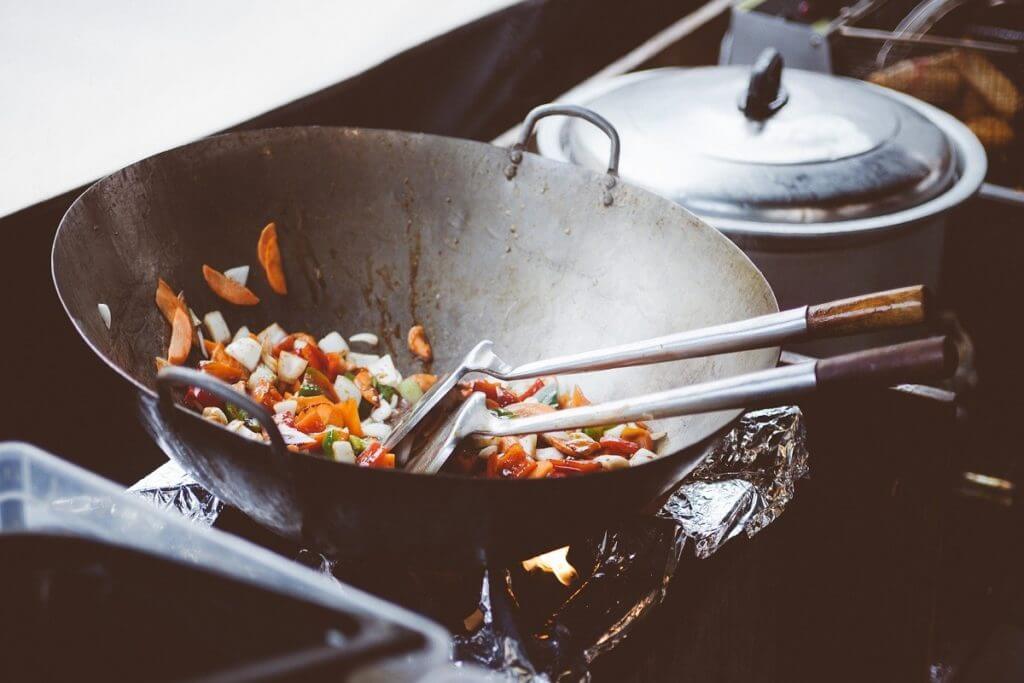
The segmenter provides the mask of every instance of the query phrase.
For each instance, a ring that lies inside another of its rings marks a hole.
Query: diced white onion
[[[343,353],[348,352],[349,348],[343,337],[337,331],[332,331],[318,341],[318,347],[325,353]]]
[[[343,375],[338,375],[334,383],[334,387],[340,401],[345,401],[349,399],[355,399],[357,407],[361,400],[361,394],[354,382]]]
[[[288,351],[282,351],[278,359],[278,376],[282,381],[290,383],[295,381],[301,377],[307,366],[307,360]]]
[[[350,336],[349,341],[352,343],[364,343],[375,347],[379,342],[378,336],[374,334],[366,332],[363,332]]]
[[[361,424],[364,436],[376,438],[380,440],[384,440],[390,435],[392,428],[385,424],[367,421],[365,421]]]
[[[261,358],[262,363],[271,369],[276,374],[278,365],[278,361],[265,346],[264,346]]]
[[[239,362],[251,372],[255,370],[260,361],[262,353],[262,348],[259,342],[249,337],[245,337],[232,342],[225,348],[225,352],[230,356]]]
[[[299,339],[294,342],[293,346],[293,350],[297,352],[306,346],[308,342],[304,339]]]
[[[99,315],[108,330],[111,328],[111,313],[108,305],[104,303],[98,303],[97,306]]]
[[[250,331],[247,326],[241,326],[232,337],[232,341],[245,337],[249,337]]]
[[[371,412],[370,417],[377,422],[384,422],[390,417],[393,412],[393,409],[389,402],[385,401],[381,401],[378,407]]]
[[[306,445],[316,442],[313,438],[293,427],[285,424],[278,424],[279,430],[286,445],[297,445],[299,446]]]
[[[217,343],[225,343],[232,338],[228,325],[220,311],[211,311],[204,316],[203,321],[211,340]]]
[[[528,456],[532,457],[535,455],[537,448],[537,434],[533,434],[525,436],[519,438],[519,442]]]
[[[294,414],[297,410],[297,401],[293,399],[286,400],[283,400],[274,404],[274,412],[277,414],[289,412]]]
[[[485,459],[498,452],[498,447],[495,445],[490,445],[478,451],[478,458]]]
[[[247,285],[246,284],[249,272],[249,265],[244,265],[225,270],[223,273],[226,277],[234,281],[243,286]]]
[[[247,382],[247,388],[251,391],[256,389],[261,382],[274,383],[277,379],[277,375],[267,365],[260,364],[251,374]]]
[[[620,424],[604,432],[603,436],[611,438],[621,438],[622,433],[627,426],[624,424]]]
[[[203,358],[209,360],[210,356],[206,348],[204,336],[201,327],[196,327],[195,332],[198,339],[198,343],[199,349]]]
[[[191,325],[194,327],[199,327],[201,323],[198,317],[192,308],[188,308],[188,311],[190,318]]]
[[[652,451],[644,448],[641,448],[632,455],[629,461],[630,466],[637,466],[651,461],[657,458],[659,456]]]
[[[608,470],[614,470],[628,468],[630,465],[630,461],[623,457],[618,455],[600,455],[593,458],[593,461],[600,463],[603,469]]]
[[[226,425],[228,422],[226,415],[220,408],[213,406],[208,406],[203,409],[202,416],[207,419],[222,425]]]
[[[538,448],[534,454],[534,458],[539,461],[552,460],[564,460],[565,456],[554,447],[545,447],[543,448]]]
[[[358,367],[366,367],[368,368],[378,362],[381,357],[373,354],[365,354],[354,352],[350,352],[347,359]]]
[[[350,464],[355,464],[356,460],[354,451],[348,440],[339,440],[333,442],[332,447],[334,459],[339,462]]]
[[[271,345],[276,345],[288,335],[282,327],[275,322],[257,334],[257,337],[260,342],[268,343]]]
[[[241,420],[234,420],[226,425],[227,429],[252,440],[261,441],[263,440],[261,434],[248,429]]]
[[[395,366],[390,355],[385,355],[367,368],[374,377],[382,384],[393,386],[397,386],[402,380],[402,376]]]

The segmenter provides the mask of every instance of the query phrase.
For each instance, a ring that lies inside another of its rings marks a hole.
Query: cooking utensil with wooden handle
[[[796,400],[814,392],[848,391],[852,388],[886,386],[896,383],[921,381],[950,375],[956,367],[956,349],[947,337],[935,337],[820,360],[816,362],[769,369],[640,396],[520,418],[504,419],[487,410],[483,393],[476,392],[419,443],[413,444],[413,457],[405,469],[413,472],[434,473],[440,470],[462,439],[471,435],[510,436],[577,429],[586,427],[678,416],[736,408],[751,408]]]
[[[643,365],[773,346],[795,341],[853,334],[920,323],[925,319],[928,305],[924,286],[911,286],[813,305],[804,306],[771,314],[570,355],[560,356],[517,366],[510,365],[494,353],[492,341],[482,341],[473,348],[452,371],[442,378],[401,418],[383,444],[385,450],[393,450],[455,387],[464,376],[472,372],[479,372],[507,381],[552,375]]]

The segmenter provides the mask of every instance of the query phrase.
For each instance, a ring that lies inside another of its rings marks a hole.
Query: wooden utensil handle
[[[807,313],[808,332],[813,337],[825,337],[871,331],[877,329],[917,324],[925,320],[928,304],[928,297],[924,286],[918,285],[859,296],[826,303],[808,306]]]
[[[894,384],[923,381],[946,377],[952,374],[958,363],[958,353],[949,337],[939,336],[926,339],[888,346],[821,360],[816,363],[816,376],[818,388],[823,390],[844,389],[860,386],[888,386]]]

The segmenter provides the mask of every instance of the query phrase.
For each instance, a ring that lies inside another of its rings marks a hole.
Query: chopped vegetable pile
[[[187,304],[183,292],[178,294],[162,279],[157,282],[156,304],[171,328],[167,357],[156,359],[157,370],[168,364],[183,365],[190,356],[199,356],[198,368],[229,384],[271,412],[289,450],[314,454],[339,462],[374,468],[395,468],[397,457],[380,446],[400,416],[419,400],[437,379],[433,374],[421,373],[403,377],[390,356],[351,351],[349,343],[377,346],[378,336],[365,332],[346,338],[334,330],[319,339],[306,332],[287,333],[277,322],[254,334],[245,325],[232,333],[221,311],[206,312],[201,321]],[[490,478],[557,478],[628,467],[655,459],[654,444],[661,437],[642,423],[629,423],[581,430],[515,437],[473,437],[465,441],[446,465],[446,470]],[[557,378],[550,377],[510,384],[480,378],[463,384],[464,395],[482,391],[491,411],[503,418],[521,417],[589,404],[579,387],[560,395]],[[258,420],[238,407],[194,386],[186,391],[184,403],[209,419],[244,437],[265,441],[270,440]],[[246,286],[250,268],[246,265],[220,272],[203,263],[202,276],[212,291],[227,302],[242,306],[255,305],[260,299]],[[271,290],[281,296],[288,294],[275,223],[266,225],[258,240],[257,257]],[[426,363],[434,356],[424,327],[416,324],[408,331],[407,342],[410,352]]]

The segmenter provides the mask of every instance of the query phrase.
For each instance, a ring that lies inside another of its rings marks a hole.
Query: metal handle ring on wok
[[[521,128],[519,138],[509,149],[509,157],[511,162],[504,172],[509,181],[516,176],[518,165],[523,161],[523,153],[539,120],[548,116],[561,115],[582,119],[594,125],[607,135],[610,141],[610,149],[603,195],[604,206],[609,206],[614,202],[610,191],[616,184],[620,155],[620,139],[616,129],[607,119],[594,111],[578,105],[560,104],[547,104],[536,107],[529,112]]]
[[[228,384],[204,372],[182,367],[164,367],[157,373],[156,384],[160,403],[167,408],[175,408],[175,401],[171,391],[173,387],[194,386],[212,394],[226,403],[230,403],[247,412],[249,416],[258,421],[270,437],[270,446],[276,455],[287,455],[288,451],[283,437],[271,414],[262,406],[247,395],[237,392]]]

